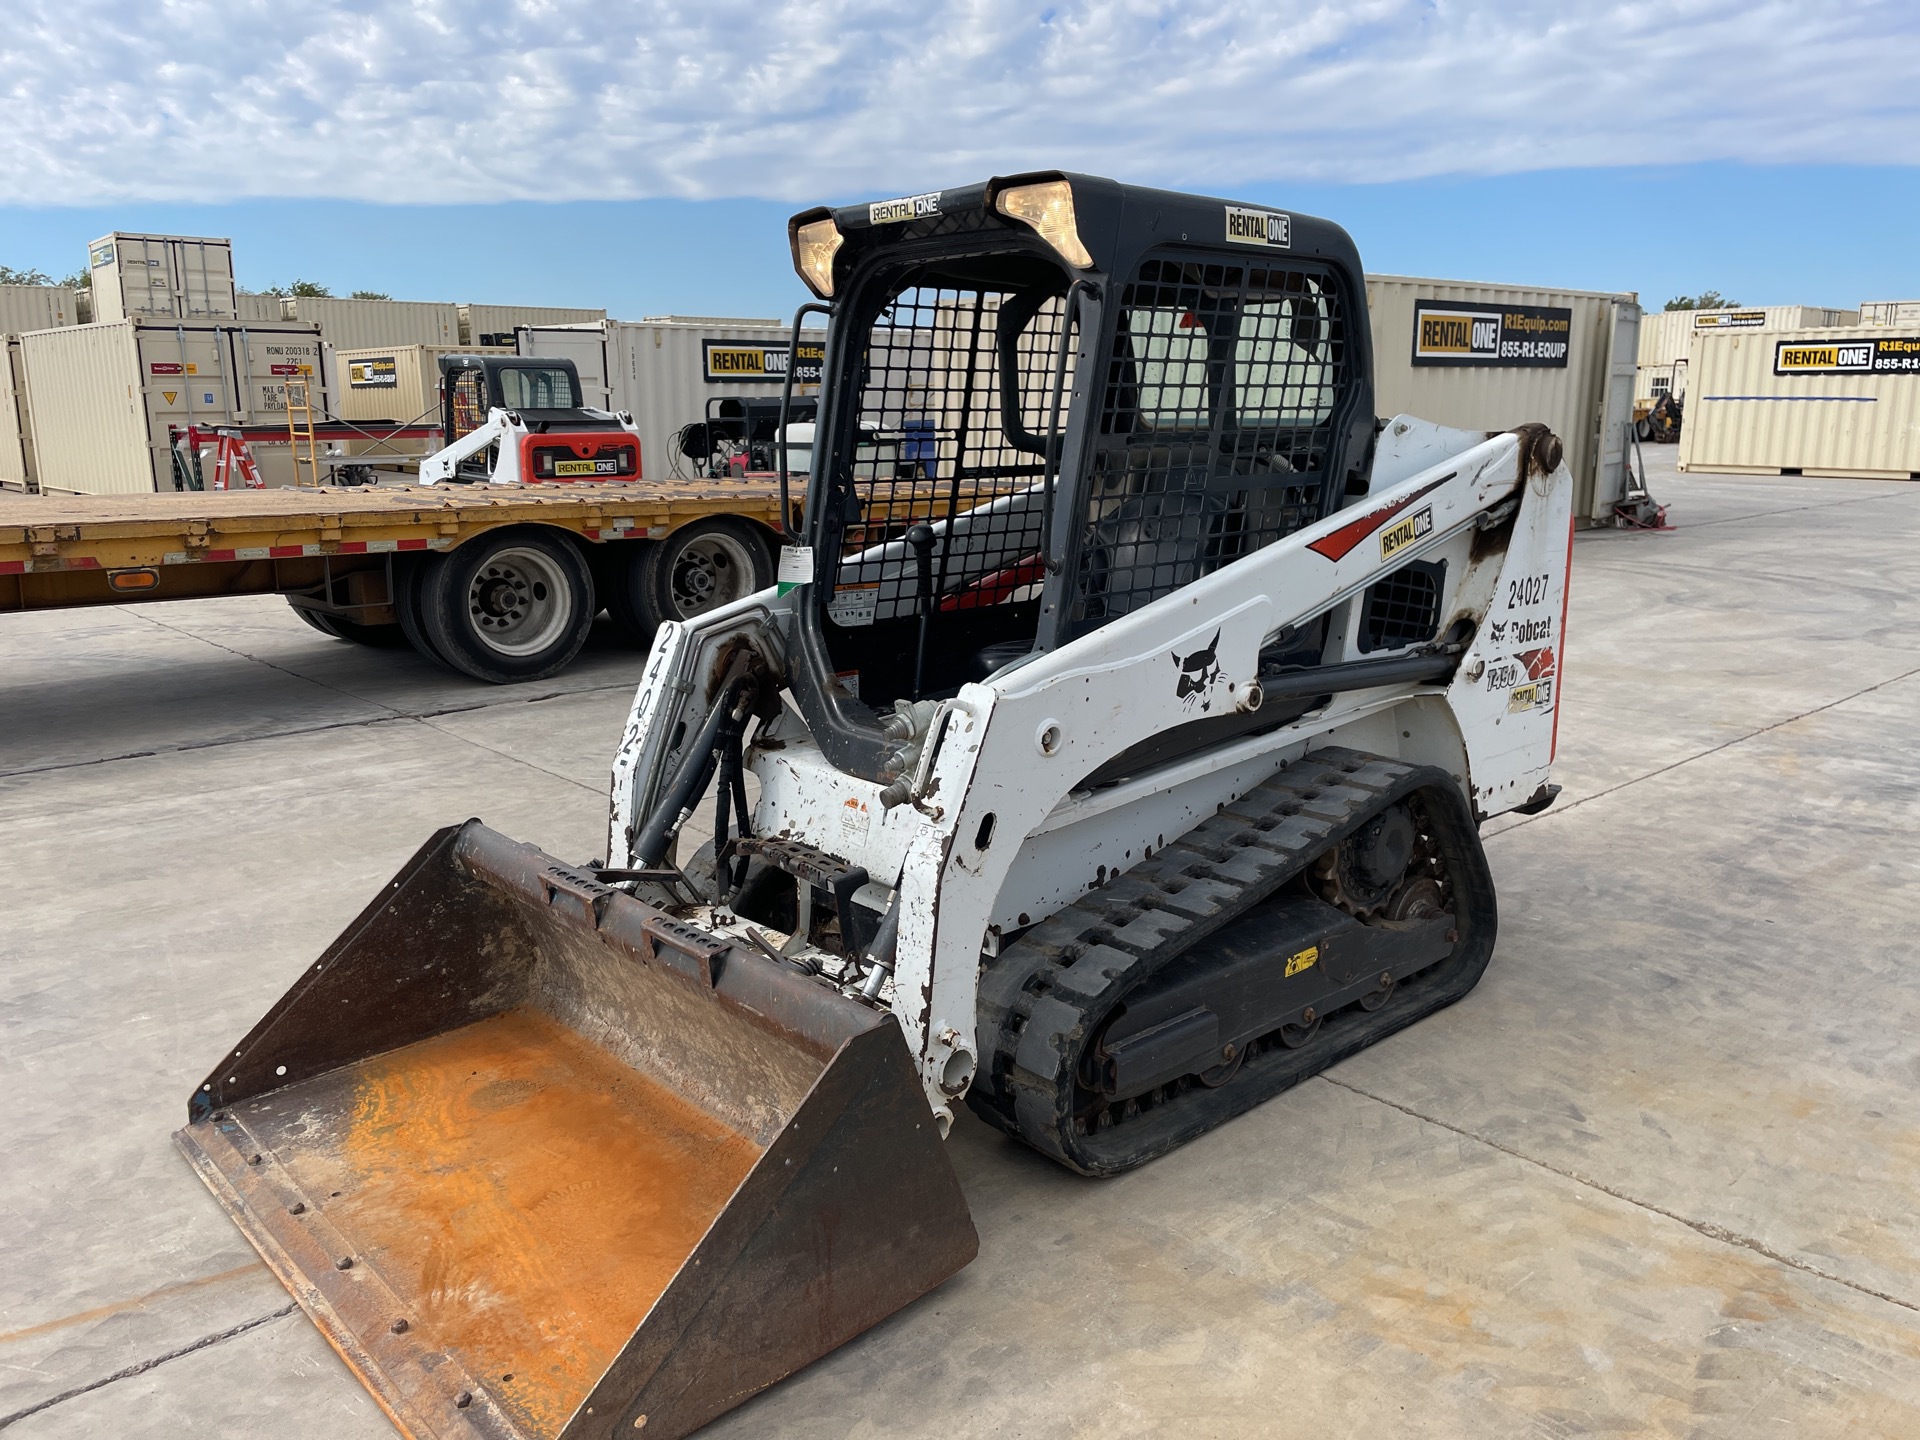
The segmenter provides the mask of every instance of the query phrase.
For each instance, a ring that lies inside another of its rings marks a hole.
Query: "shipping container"
[[[1383,418],[1403,413],[1462,429],[1506,430],[1527,422],[1545,423],[1561,440],[1575,480],[1575,516],[1582,524],[1609,523],[1624,492],[1627,436],[1631,422],[1640,307],[1632,293],[1570,291],[1369,274],[1366,278],[1374,352],[1376,412]]]
[[[153,319],[126,319],[25,334],[20,343],[38,488],[49,493],[120,494],[176,489],[174,432],[233,428],[245,437],[268,485],[294,484],[286,407],[286,380],[296,374],[309,378],[317,420],[327,403],[326,368],[317,326],[284,321],[276,326],[243,326],[236,321],[187,323]]]
[[[323,340],[337,349],[411,345],[454,347],[461,343],[459,306],[449,303],[300,296],[282,301],[283,318],[320,325]]]
[[[1693,334],[1729,330],[1785,330],[1803,328],[1846,326],[1860,323],[1861,311],[1799,305],[1648,312],[1642,323],[1637,363],[1643,374],[1636,391],[1636,400],[1646,401],[1655,397],[1651,385],[1651,374],[1677,364],[1686,365]],[[1676,389],[1684,396],[1684,378]]]
[[[95,323],[131,318],[164,317],[186,320],[237,319],[236,296],[230,241],[223,238],[168,236],[115,232],[92,242],[89,248]]]
[[[591,323],[605,321],[608,315],[604,309],[556,307],[461,304],[457,307],[459,318],[459,330],[454,342],[465,345],[512,344],[512,332],[522,326],[549,326]]]
[[[1679,444],[1678,468],[1685,471],[1920,479],[1920,324],[1906,331],[1850,326],[1778,332],[1701,334],[1694,343],[1692,391]]]
[[[653,480],[692,472],[672,440],[685,425],[705,420],[709,398],[779,396],[785,373],[790,326],[778,321],[680,318],[557,326],[522,326],[514,332],[521,355],[572,360],[580,376],[584,401],[590,406],[631,413],[642,438],[642,474]],[[817,358],[809,368],[803,355],[803,368],[796,377],[796,394],[813,394],[818,378]],[[825,332],[803,332],[802,346],[822,346]]]
[[[60,287],[29,285],[0,285],[0,336],[78,324],[77,292]]]
[[[18,335],[0,335],[0,487],[31,492],[36,489],[31,436],[31,424]]]
[[[288,318],[284,313],[282,296],[246,293],[236,293],[236,318],[247,325],[263,324],[276,325]]]
[[[1920,326],[1920,300],[1899,301],[1863,302],[1860,308],[1860,324],[1875,326]]]

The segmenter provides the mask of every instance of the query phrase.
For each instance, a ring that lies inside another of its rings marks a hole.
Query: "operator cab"
[[[1330,514],[1362,474],[1374,427],[1363,278],[1353,244],[1339,227],[1302,217],[1058,173],[1019,177],[892,202],[805,212],[789,223],[797,270],[832,313],[806,509],[816,574],[799,631],[793,690],[810,727],[836,765],[876,776],[887,753],[879,718],[898,700],[937,699],[1089,632]],[[873,435],[900,437],[891,460],[874,453]],[[1295,639],[1317,659],[1318,636]]]
[[[528,430],[536,434],[569,429],[605,429],[613,414],[585,407],[576,367],[569,359],[451,354],[439,357],[443,397],[443,421],[449,443],[484,425],[491,409],[514,411]]]

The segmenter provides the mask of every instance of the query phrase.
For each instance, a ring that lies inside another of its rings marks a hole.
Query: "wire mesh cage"
[[[1337,403],[1348,377],[1346,325],[1339,291],[1327,274],[1310,266],[1249,266],[1161,256],[1147,259],[1121,293],[1103,394],[1068,625],[1069,636],[1125,614],[1321,518],[1327,508]]]

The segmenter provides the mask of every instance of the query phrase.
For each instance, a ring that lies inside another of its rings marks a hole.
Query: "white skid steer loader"
[[[658,633],[614,764],[607,859],[571,866],[470,821],[437,834],[194,1094],[181,1148],[400,1427],[413,1436],[681,1436],[863,1330],[967,1264],[978,1243],[941,1141],[959,1106],[1082,1174],[1111,1175],[1151,1159],[1468,993],[1491,958],[1497,910],[1477,829],[1491,815],[1549,805],[1572,498],[1557,439],[1534,425],[1493,435],[1374,415],[1363,271],[1346,234],[1308,216],[1046,173],[795,217],[795,263],[830,325],[802,530],[785,551],[779,586]],[[874,430],[932,437],[909,462],[859,443]],[[702,804],[714,809],[715,843],[681,855],[677,835]]]

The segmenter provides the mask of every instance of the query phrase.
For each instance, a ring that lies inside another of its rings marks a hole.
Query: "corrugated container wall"
[[[0,486],[17,490],[35,490],[30,417],[18,336],[0,336]]]
[[[339,349],[411,345],[454,347],[461,343],[459,307],[452,303],[359,299],[303,296],[287,298],[283,303],[283,318],[321,325],[323,340]]]
[[[284,312],[282,298],[275,295],[236,293],[236,317],[242,322],[248,324],[277,324],[287,318]]]
[[[31,404],[31,432],[38,483],[43,491],[63,493],[137,493],[174,488],[170,429],[236,427],[247,439],[269,486],[294,483],[286,425],[285,386],[288,375],[305,372],[312,378],[316,410],[326,405],[325,367],[317,327],[284,321],[278,327],[244,326],[231,320],[192,324],[162,320],[122,320],[39,332],[20,337],[23,368]]]
[[[1546,423],[1562,441],[1576,484],[1574,515],[1583,523],[1608,522],[1624,490],[1626,437],[1631,417],[1640,307],[1634,294],[1552,290],[1369,274],[1367,288],[1375,361],[1376,413],[1383,418],[1402,413],[1464,429],[1506,430],[1527,422]],[[1480,315],[1493,348],[1485,350],[1476,337],[1467,354],[1415,353],[1420,347],[1419,317],[1443,307],[1449,315]],[[1565,343],[1561,356],[1539,346]],[[1510,320],[1516,339],[1505,339]]]
[[[737,342],[744,351],[785,351],[791,328],[781,322],[714,318],[701,320],[603,321],[594,325],[521,327],[516,333],[520,354],[573,360],[580,375],[586,405],[630,412],[642,438],[642,475],[653,480],[691,472],[672,441],[683,426],[704,419],[709,397],[779,397],[782,374],[770,371],[755,375],[750,366],[715,380],[708,375],[708,341]],[[803,332],[802,344],[822,344],[825,332]],[[815,387],[796,383],[796,394],[812,394]]]
[[[1920,325],[1902,333],[1886,334],[1881,327],[1822,328],[1788,332],[1703,334],[1695,341],[1692,390],[1679,443],[1678,468],[1696,471],[1920,479]]]
[[[26,285],[0,285],[0,334],[16,334],[78,323],[76,291],[58,287]]]
[[[1860,321],[1861,325],[1884,326],[1911,326],[1920,325],[1920,300],[1904,301],[1863,302],[1860,308]]]
[[[604,309],[473,304],[460,304],[458,308],[460,329],[453,342],[465,345],[512,344],[512,332],[521,326],[549,326],[604,322],[608,316]]]
[[[236,292],[230,242],[223,238],[168,236],[115,232],[92,242],[89,248],[95,323],[131,317],[169,317],[192,320],[237,318]]]

